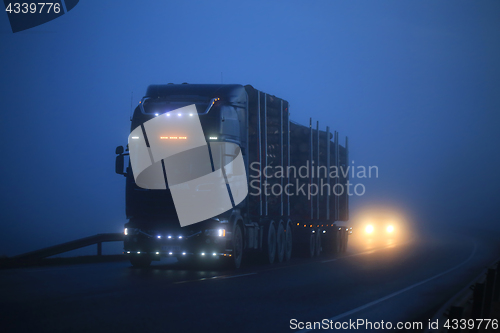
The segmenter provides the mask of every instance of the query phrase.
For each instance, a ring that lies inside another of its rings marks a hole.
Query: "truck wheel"
[[[348,237],[348,232],[343,230],[342,231],[343,237],[342,248],[342,252],[346,252],[347,251]]]
[[[293,243],[292,231],[291,226],[291,222],[287,223],[287,227],[285,233],[285,261],[289,261],[291,259]]]
[[[335,253],[341,253],[342,251],[342,242],[343,244],[342,234],[341,230],[336,230],[335,233],[335,243],[334,245]]]
[[[316,231],[316,237],[315,252],[315,256],[319,256],[321,252],[322,248],[321,241],[321,231],[322,230],[318,229]]]
[[[277,249],[276,240],[276,232],[274,222],[270,221],[267,234],[266,253],[268,263],[273,264],[276,256],[276,247]]]
[[[308,253],[310,258],[314,257],[316,250],[316,234],[311,232],[310,234],[309,241],[309,249]]]
[[[144,268],[149,267],[152,261],[151,259],[145,256],[140,257],[134,256],[130,258],[130,263],[131,263],[133,267],[142,268]]]
[[[286,248],[285,230],[282,222],[280,222],[277,231],[277,256],[278,262],[282,263],[285,256],[285,246]]]
[[[243,240],[241,228],[239,224],[236,224],[233,235],[233,261],[232,263],[235,269],[239,268],[241,265],[243,250]]]

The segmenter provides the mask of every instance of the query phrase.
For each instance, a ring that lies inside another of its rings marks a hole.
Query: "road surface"
[[[151,269],[136,269],[123,262],[0,270],[0,319],[3,332],[241,332],[281,332],[300,331],[301,324],[331,319],[341,323],[361,319],[372,322],[422,322],[424,326],[440,306],[500,255],[500,245],[496,234],[476,232],[476,234],[452,235],[444,233],[437,238],[423,237],[402,241],[381,241],[375,244],[361,238],[344,254],[319,257],[313,260],[297,258],[286,264],[260,265],[248,262],[240,270],[230,271],[205,267],[201,269],[188,269],[164,262],[156,263]]]

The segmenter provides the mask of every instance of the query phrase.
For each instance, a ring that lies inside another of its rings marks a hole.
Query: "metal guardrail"
[[[460,321],[462,319],[479,319],[490,318],[492,306],[494,302],[500,302],[500,262],[498,258],[490,267],[486,269],[463,289],[442,306],[432,319],[432,323],[439,319],[440,327],[436,329],[432,329],[428,328],[424,333],[437,332],[460,332],[460,328],[447,330],[441,324],[447,319]]]
[[[20,262],[40,260],[55,255],[67,252],[92,245],[97,244],[97,255],[102,256],[102,243],[104,242],[123,241],[124,237],[123,233],[103,233],[87,237],[64,243],[33,251],[7,258],[10,260]]]

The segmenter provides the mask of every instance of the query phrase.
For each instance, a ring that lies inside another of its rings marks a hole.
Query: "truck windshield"
[[[155,98],[147,97],[143,98],[142,102],[142,108],[143,112],[147,114],[158,115],[190,105],[195,104],[198,114],[205,114],[209,110],[216,106],[220,103],[220,99],[200,96],[169,96],[167,97],[159,97]]]

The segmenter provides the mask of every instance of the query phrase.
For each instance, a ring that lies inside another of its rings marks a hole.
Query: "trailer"
[[[223,84],[166,84],[149,86],[145,95],[135,109],[131,118],[131,135],[126,149],[121,146],[116,148],[116,173],[126,176],[126,214],[128,221],[125,225],[124,251],[133,266],[144,267],[163,257],[176,257],[180,261],[224,261],[236,268],[240,267],[243,258],[250,253],[260,254],[268,263],[288,261],[292,255],[318,256],[323,252],[341,252],[346,251],[348,236],[353,230],[346,225],[349,218],[348,138],[341,146],[338,133],[327,127],[321,131],[318,122],[303,126],[290,120],[289,102],[258,90],[249,85]],[[179,127],[194,118],[199,119],[203,137],[194,149],[181,149],[195,138],[181,134],[161,134],[161,125],[151,125],[157,118],[165,123],[175,118]],[[186,173],[199,180],[207,173],[222,174],[230,201],[226,205],[219,204],[215,187],[201,184],[194,186],[186,179]],[[185,164],[172,162],[172,158],[154,159],[156,142],[163,147],[175,147],[174,157],[183,155]],[[140,177],[139,172],[148,167],[142,161],[150,158],[152,163],[149,170],[155,173],[155,185],[151,175]],[[179,189],[187,193],[183,198],[198,198],[188,205],[180,206]],[[206,155],[207,167],[196,159]],[[183,176],[175,179],[177,170]],[[240,168],[232,167],[240,161]]]

